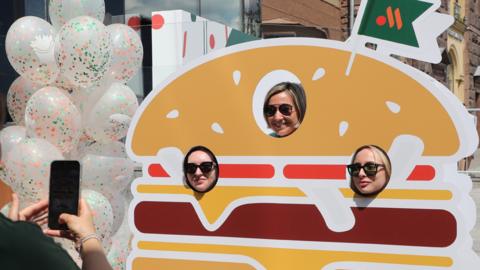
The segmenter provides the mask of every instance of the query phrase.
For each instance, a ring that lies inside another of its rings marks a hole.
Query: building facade
[[[348,39],[361,0],[297,0],[293,1],[281,0],[180,0],[173,1],[163,0],[105,0],[106,8],[106,24],[118,21],[118,17],[134,14],[138,15],[143,19],[139,22],[145,49],[143,68],[145,95],[151,87],[149,73],[151,67],[150,16],[151,12],[161,10],[182,9],[210,20],[217,21],[244,32],[262,38],[287,37],[315,37],[342,41]],[[455,23],[437,39],[442,52],[442,61],[437,65],[409,59],[399,58],[403,61],[429,74],[447,86],[467,108],[480,108],[480,17],[480,0],[442,0],[441,12],[451,14],[455,19]],[[0,21],[0,33],[4,40],[9,27],[17,18],[28,15],[34,15],[48,20],[48,0],[10,0],[3,2],[2,17]],[[2,42],[0,50],[1,78],[1,94],[5,95],[10,84],[18,76],[10,66],[5,54],[5,47]]]
[[[480,108],[480,15],[480,0],[465,0],[465,32],[464,37],[466,41],[466,48],[464,52],[465,58],[465,90],[469,93],[470,107],[476,108]],[[477,112],[477,118],[480,118],[480,112]],[[479,125],[478,120],[476,125]]]
[[[340,17],[340,0],[326,0],[322,1],[302,0],[295,1],[273,0],[261,0],[262,27],[262,38],[281,37],[311,37],[324,38],[336,40],[344,40],[344,36],[342,32]]]
[[[456,0],[448,2],[448,13],[454,17],[454,23],[447,31],[447,54],[450,61],[447,70],[447,86],[459,99],[464,104],[468,107],[471,106],[470,94],[469,93],[465,86],[465,79],[468,75],[465,72],[465,63],[466,61],[464,52],[466,51],[466,41],[464,36],[466,28],[465,21],[465,5],[464,0]]]

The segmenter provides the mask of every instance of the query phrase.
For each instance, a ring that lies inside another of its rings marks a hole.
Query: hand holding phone
[[[79,191],[80,169],[80,165],[78,161],[70,160],[56,160],[51,163],[50,178],[49,207],[48,226],[50,229],[61,230],[67,230],[68,228],[66,224],[59,224],[58,219],[61,214],[66,213],[76,215],[78,214]]]

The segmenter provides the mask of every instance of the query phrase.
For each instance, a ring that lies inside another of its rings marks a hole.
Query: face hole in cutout
[[[275,70],[265,75],[258,83],[253,98],[253,109],[254,117],[259,128],[266,134],[273,137],[278,138],[289,136],[297,130],[305,116],[306,108],[306,97],[305,92],[297,76],[291,72],[284,70]]]
[[[350,176],[350,187],[357,195],[364,196],[373,196],[378,194],[385,189],[390,179],[392,168],[390,159],[388,155],[381,147],[374,145],[365,145],[358,148],[353,155],[351,162],[347,167],[347,171]]]
[[[218,180],[219,173],[219,169],[218,162],[214,154],[211,150],[204,146],[193,146],[188,152],[185,156],[183,163],[183,170],[186,184],[193,190],[199,193],[206,193],[214,188]]]

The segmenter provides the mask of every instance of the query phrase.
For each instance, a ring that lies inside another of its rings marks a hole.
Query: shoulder
[[[273,132],[269,134],[269,136],[277,138],[280,138],[280,136],[279,136],[274,132]]]
[[[44,235],[40,227],[33,223],[21,221],[13,221],[0,214],[0,237],[3,241],[0,241],[0,250],[5,251],[0,253],[0,261],[2,261],[2,265],[11,265],[10,269],[53,269],[78,270],[79,268],[64,249],[56,243],[49,237]],[[27,254],[29,259],[25,260]]]

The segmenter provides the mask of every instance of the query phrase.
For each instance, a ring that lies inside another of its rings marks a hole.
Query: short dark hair
[[[183,171],[186,182],[189,187],[196,192],[205,193],[211,190],[216,184],[218,180],[219,173],[219,169],[218,162],[215,155],[211,150],[204,146],[200,145],[191,148],[187,153],[184,158],[183,163]],[[197,151],[201,151],[207,153],[215,164],[215,179],[211,186],[208,189],[204,191],[199,191],[192,187],[189,181],[188,181],[186,169],[185,169],[187,165],[189,156],[194,152],[196,152]]]

